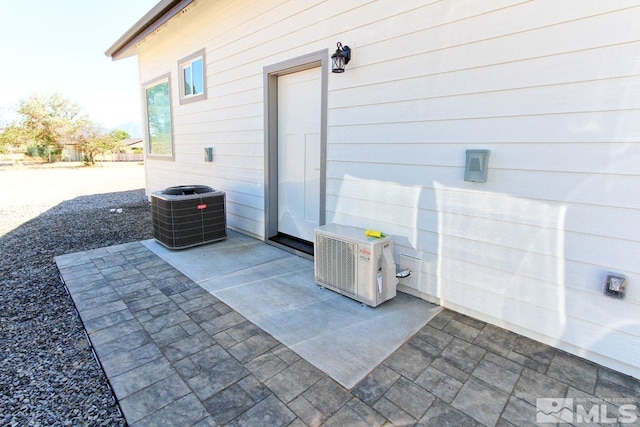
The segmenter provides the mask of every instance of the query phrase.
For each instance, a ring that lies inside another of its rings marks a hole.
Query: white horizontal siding
[[[329,75],[326,221],[381,229],[394,237],[396,253],[420,258],[420,280],[412,289],[446,305],[640,377],[640,272],[637,255],[640,251],[640,29],[640,6],[636,0],[590,1],[456,0],[250,1],[198,1],[189,11],[176,17],[138,46],[143,83],[171,71],[176,161],[147,160],[149,191],[184,183],[202,183],[226,191],[229,225],[257,236],[264,235],[264,166],[263,67],[333,46],[339,41],[352,48],[352,59],[343,75]],[[205,47],[207,58],[207,100],[182,106],[177,101],[177,60]],[[487,183],[463,182],[465,149],[491,149]],[[625,301],[602,296],[603,279],[609,270],[627,275],[629,286]],[[203,147],[213,147],[214,162],[203,162]]]
[[[630,142],[637,143],[640,132],[640,122],[637,118],[639,111],[613,111],[587,112],[532,116],[487,117],[470,120],[445,120],[433,121],[428,119],[412,122],[404,121],[358,124],[346,124],[338,126],[332,126],[329,130],[330,139],[334,144],[343,143],[378,143],[382,142],[409,143],[444,142],[471,144],[488,144],[523,142],[528,143],[591,142]]]
[[[390,217],[397,214],[405,221],[389,221],[409,226],[413,225],[404,218],[419,210],[424,215],[453,215],[462,219],[487,220],[496,221],[498,229],[512,224],[518,224],[524,227],[558,230],[634,242],[640,240],[640,227],[628,227],[629,223],[640,223],[640,212],[636,209],[622,209],[610,206],[602,206],[533,200],[515,200],[511,196],[470,191],[464,192],[442,188],[438,189],[412,186],[398,187],[382,181],[373,185],[368,181],[349,181],[329,180],[327,184],[328,192],[336,196],[331,200],[339,201],[350,200],[355,204],[372,200],[391,209],[385,212],[385,217],[397,206],[400,210],[405,209],[404,213],[393,213]],[[375,215],[382,215],[376,211]]]
[[[620,330],[625,327],[629,329],[637,328],[637,323],[630,319],[624,319],[621,315],[617,315],[617,322],[613,323],[610,327],[591,321],[568,317],[559,318],[557,313],[569,314],[561,310],[564,304],[547,304],[547,306],[536,306],[526,303],[517,296],[499,295],[493,294],[484,287],[469,286],[465,283],[458,283],[459,287],[464,285],[467,298],[462,307],[474,312],[487,312],[500,323],[510,323],[517,326],[518,330],[533,331],[537,337],[546,337],[551,344],[566,348],[571,348],[584,356],[593,356],[606,364],[608,358],[615,359],[614,363],[618,369],[636,365],[640,352],[640,347],[632,344],[637,340],[637,335],[632,335]],[[610,353],[612,349],[625,349],[614,354]],[[549,295],[549,299],[560,295]],[[582,306],[580,310],[584,311],[586,307]],[[566,299],[573,299],[568,294]]]
[[[420,68],[421,75],[398,76],[394,71],[394,80],[389,80],[388,63],[371,64],[371,74],[380,76],[368,84],[340,89],[340,96],[334,100],[334,107],[384,103],[414,99],[427,96],[431,98],[497,91],[512,89],[533,88],[543,85],[548,86],[637,75],[640,71],[640,65],[634,56],[638,49],[638,43],[631,42],[600,48],[596,48],[517,60],[493,65],[469,64],[448,70],[442,70],[443,64],[439,61]],[[521,53],[514,49],[514,58],[520,57]],[[606,56],[607,60],[603,65],[602,56]]]
[[[556,279],[556,272],[552,269],[548,271],[540,267],[557,259],[564,263],[572,261],[599,268],[608,268],[634,275],[639,274],[635,241],[621,238],[617,239],[592,234],[571,232],[564,229],[566,210],[545,207],[536,209],[534,204],[527,203],[526,208],[536,210],[537,215],[548,215],[556,222],[555,227],[541,227],[464,215],[417,209],[408,209],[406,205],[392,204],[382,200],[345,199],[337,202],[337,208],[346,212],[361,211],[362,215],[351,215],[354,219],[376,224],[387,231],[396,224],[404,224],[411,233],[419,225],[439,237],[439,248],[423,246],[426,242],[412,242],[418,250],[447,250],[447,255],[461,260],[473,259],[474,263],[498,268],[505,272],[517,272],[518,275],[552,281]],[[628,300],[640,303],[640,295],[631,292]],[[392,232],[402,235],[401,229]],[[453,242],[450,247],[445,246],[449,241]],[[525,257],[533,262],[524,262]],[[591,250],[582,251],[585,247]]]
[[[410,122],[424,120],[455,120],[500,117],[527,116],[585,112],[620,110],[640,110],[640,90],[633,83],[638,77],[621,78],[559,85],[507,90],[502,91],[409,100],[332,109],[329,116],[330,122],[336,125],[376,123],[391,123],[395,121]],[[527,98],[526,104],[520,101]],[[414,94],[420,93],[415,89]]]
[[[491,150],[494,154],[490,159],[492,168],[505,170],[512,169],[546,172],[565,172],[591,174],[605,174],[638,175],[637,166],[640,162],[640,154],[637,149],[638,143],[619,143],[614,145],[609,142],[591,143],[585,144],[572,142],[542,143],[528,142],[495,145],[491,143],[483,143],[482,148]],[[460,167],[469,143],[395,143],[347,143],[333,145],[330,150],[330,160],[353,163],[362,162],[362,150],[365,145],[370,162],[406,165],[414,165]],[[570,155],[570,162],[566,157]]]
[[[372,185],[380,181],[385,181],[385,176],[394,178],[391,181],[401,186],[410,185],[424,185],[428,180],[428,187],[443,186],[450,191],[457,187],[461,191],[475,190],[484,191],[490,194],[500,194],[511,195],[521,198],[534,200],[584,204],[634,209],[640,208],[640,190],[637,185],[638,175],[621,175],[605,174],[597,175],[555,172],[551,173],[535,171],[493,169],[490,159],[487,185],[480,187],[478,183],[462,182],[464,175],[464,151],[460,155],[460,166],[456,168],[439,166],[407,165],[384,163],[358,163],[332,162],[328,172],[328,179],[341,179],[353,177],[372,181]],[[370,193],[375,193],[375,187],[372,187]]]
[[[590,325],[590,329],[602,327],[603,331],[599,333],[626,335],[632,340],[637,336],[637,324],[626,322],[626,319],[632,319],[635,314],[632,306],[620,307],[615,300],[605,300],[602,304],[592,307],[588,316],[582,315],[585,305],[591,304],[592,298],[591,294],[570,289],[560,286],[537,282],[533,280],[524,280],[516,283],[500,282],[495,282],[496,272],[476,264],[456,263],[456,268],[460,268],[459,273],[455,275],[447,274],[446,280],[456,282],[459,275],[467,273],[477,275],[478,279],[489,281],[495,285],[490,289],[461,283],[473,294],[484,291],[486,295],[468,308],[478,310],[489,298],[502,306],[517,304],[517,309],[510,308],[516,316],[521,316],[524,321],[531,321],[522,311],[540,311],[539,319],[544,323],[549,322],[547,327],[555,328],[567,326],[570,322],[559,322],[556,312],[562,312],[568,317],[579,319],[581,325]],[[449,289],[442,289],[443,296],[453,303],[461,301],[458,294],[447,295]],[[542,300],[540,294],[544,296],[546,302],[542,304],[536,303]],[[445,269],[450,273],[452,269]]]
[[[405,19],[380,28],[368,43],[357,49],[344,77],[330,81],[327,207],[329,220],[380,229],[395,236],[396,253],[422,258],[420,281],[415,290],[435,296],[448,305],[556,345],[586,354],[598,361],[619,360],[615,367],[639,375],[637,358],[640,347],[640,291],[630,285],[624,302],[602,296],[603,279],[608,270],[624,274],[634,284],[640,279],[637,254],[640,247],[640,168],[640,62],[640,33],[637,29],[640,11],[636,2],[574,2],[558,10],[557,3],[532,2],[458,20],[443,13],[425,16],[437,6],[432,4],[419,11],[422,21],[409,11]],[[485,184],[463,182],[465,149],[491,149],[489,179]]]
[[[373,72],[362,73],[357,85],[350,84],[343,79],[335,82],[335,89],[367,85],[379,82],[419,76],[441,74],[460,70],[507,64],[519,61],[553,56],[637,41],[630,33],[638,20],[637,2],[633,1],[606,3],[573,1],[567,2],[561,8],[553,0],[531,2],[490,13],[485,13],[466,19],[448,19],[436,13],[430,19],[437,19],[440,24],[429,27],[421,19],[413,19],[413,14],[407,14],[404,20],[397,18],[389,25],[371,24],[372,30],[366,33],[366,42],[358,49],[360,60],[354,55],[355,67],[370,67]],[[561,73],[561,69],[546,70],[546,75]],[[442,6],[451,8],[451,2],[441,2]],[[488,10],[492,2],[482,2]],[[597,14],[608,9],[615,12]],[[584,36],[595,33],[597,38]],[[392,33],[385,37],[384,29]],[[412,32],[407,30],[413,27],[417,29]],[[388,72],[391,66],[393,73]]]

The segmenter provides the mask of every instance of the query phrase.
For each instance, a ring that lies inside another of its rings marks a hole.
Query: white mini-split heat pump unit
[[[329,224],[315,229],[314,256],[315,283],[368,305],[374,307],[396,296],[396,268],[393,256],[393,242],[391,237],[374,238],[366,236],[364,229],[334,224]]]

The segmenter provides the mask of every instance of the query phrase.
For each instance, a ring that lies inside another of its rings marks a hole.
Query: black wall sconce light
[[[332,62],[332,73],[343,73],[345,70],[345,65],[350,61],[351,53],[351,49],[347,46],[342,47],[342,43],[338,42],[336,52],[331,56]]]

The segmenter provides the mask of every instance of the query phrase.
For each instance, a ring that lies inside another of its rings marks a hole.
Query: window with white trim
[[[178,62],[180,79],[180,104],[206,99],[206,89],[205,50],[203,49],[183,59]]]

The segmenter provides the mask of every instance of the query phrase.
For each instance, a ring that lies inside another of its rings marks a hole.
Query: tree
[[[115,139],[119,141],[130,138],[130,134],[127,132],[123,130],[119,129],[115,129],[110,132],[111,136]]]
[[[58,93],[47,96],[34,95],[19,102],[17,112],[18,118],[4,128],[0,136],[0,141],[3,146],[10,146],[23,148],[28,152],[51,159],[51,155],[60,153],[64,144],[82,144],[83,127],[88,120],[87,116],[82,114],[80,106]]]
[[[65,143],[78,143],[77,137],[81,134],[81,127],[88,118],[81,114],[81,107],[58,93],[47,96],[34,95],[27,99],[20,102],[17,111],[22,118],[20,125],[23,131],[23,137],[37,147],[41,147],[49,151],[53,148],[58,152]]]
[[[17,150],[25,151],[26,147],[23,143],[22,133],[22,129],[14,125],[9,125],[0,130],[0,153],[11,152]]]
[[[15,147],[39,156],[46,157],[51,161],[51,155],[61,152],[64,145],[75,145],[81,148],[84,152],[86,163],[94,164],[96,155],[123,150],[122,140],[130,137],[127,132],[120,130],[115,130],[110,133],[96,125],[87,115],[82,113],[80,106],[58,93],[47,96],[34,95],[18,104],[17,114],[19,118],[0,131],[0,151],[7,147]]]
[[[85,156],[85,164],[95,164],[95,157],[100,154],[120,152],[124,147],[121,141],[129,137],[128,133],[121,131],[114,131],[107,133],[89,120],[84,120],[82,124],[78,138],[82,141],[81,146]]]

